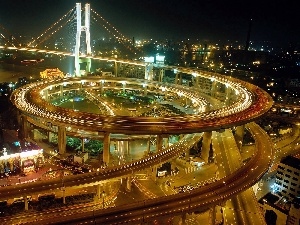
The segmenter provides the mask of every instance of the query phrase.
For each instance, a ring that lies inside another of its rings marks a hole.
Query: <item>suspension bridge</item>
[[[178,73],[190,74],[198,91],[202,80],[206,80],[209,85],[209,95],[214,98],[216,92],[221,92],[220,87],[223,86],[225,107],[215,110],[209,110],[205,119],[205,113],[201,114],[175,118],[130,118],[106,117],[99,120],[100,116],[89,114],[80,115],[70,111],[60,109],[62,113],[58,115],[57,110],[43,100],[50,96],[53,87],[60,87],[60,94],[66,89],[74,87],[83,89],[95,81],[91,80],[84,81],[79,78],[64,80],[60,83],[42,82],[28,85],[15,91],[11,98],[13,102],[23,114],[23,130],[25,135],[27,123],[34,119],[41,124],[49,119],[58,126],[59,145],[65,145],[66,125],[90,128],[87,124],[92,124],[92,128],[96,127],[98,132],[104,132],[104,159],[109,163],[109,148],[110,134],[114,132],[121,132],[143,131],[157,135],[157,139],[161,150],[162,140],[162,129],[166,134],[177,133],[196,133],[204,131],[206,137],[205,146],[211,142],[211,131],[239,125],[244,129],[244,124],[252,121],[267,112],[273,103],[271,97],[265,92],[254,85],[218,74],[211,74],[203,71],[186,68],[164,66],[163,68],[173,69],[176,74],[175,83],[180,85]],[[232,165],[238,158],[231,160],[227,158],[221,159],[227,166],[223,175],[219,180],[186,193],[152,199],[102,210],[90,212],[66,218],[54,218],[62,222],[83,222],[92,218],[98,222],[108,224],[117,222],[141,223],[152,220],[157,217],[168,217],[172,215],[184,215],[198,209],[202,210],[213,209],[218,204],[223,205],[228,200],[254,185],[269,168],[273,157],[273,148],[271,142],[263,130],[250,122],[248,126],[255,138],[256,144],[256,151],[251,160],[243,165]],[[129,50],[134,50],[132,41],[126,37],[86,3],[83,10],[79,2],[75,7],[70,10],[41,34],[26,44],[21,43],[2,26],[0,32],[2,43],[0,49],[34,52],[74,57],[75,66],[73,76],[81,77],[80,64],[86,64],[86,72],[90,71],[92,59],[118,63],[124,63],[145,67],[145,83],[138,81],[133,85],[146,93],[152,90],[153,75],[151,71],[152,66],[147,62],[99,56],[92,46],[91,36],[92,32],[91,23],[100,24],[119,43],[125,46]],[[66,188],[72,188],[78,186],[95,185],[100,188],[100,183],[105,180],[117,177],[126,177],[129,185],[131,181],[133,172],[152,167],[177,156],[195,144],[194,139],[187,134],[184,139],[177,144],[155,154],[117,167],[109,168],[99,172],[67,177],[64,184]],[[29,184],[3,188],[0,194],[1,199],[39,192],[51,189],[54,185],[59,185],[61,181],[52,180],[43,182],[43,184]],[[246,202],[246,198],[252,202],[251,213],[244,209],[240,213],[240,217],[250,223],[265,224],[253,195],[250,191],[241,201]],[[63,45],[56,49],[51,49],[48,44],[54,35],[61,34],[63,28],[67,28],[71,35],[60,36],[64,43],[69,43],[64,38],[71,38],[70,45]],[[154,85],[164,93],[173,89],[173,87],[167,88],[162,82],[162,76],[160,76],[159,83]],[[123,89],[133,80],[128,81],[120,79],[113,81]],[[107,83],[112,83],[112,80],[101,80],[96,84],[100,89]],[[189,89],[186,96],[190,96],[190,101],[194,103],[195,98]],[[213,212],[211,222],[215,222],[215,212]],[[183,93],[174,90],[178,95]],[[68,121],[71,117],[75,121]],[[240,155],[237,149],[236,156]],[[25,208],[27,203],[25,197]],[[206,128],[211,127],[210,131]]]
[[[81,76],[80,67],[82,63],[86,64],[85,70],[88,74],[91,70],[91,59],[112,62],[116,62],[144,66],[146,64],[140,61],[135,62],[130,60],[122,59],[118,59],[115,55],[111,57],[102,55],[104,54],[100,51],[93,50],[91,44],[91,26],[92,24],[96,31],[100,26],[102,29],[102,33],[107,33],[112,40],[126,51],[133,53],[139,50],[133,48],[133,44],[131,39],[125,37],[121,32],[89,6],[91,5],[86,3],[84,8],[81,7],[81,3],[76,3],[76,7],[71,9],[39,35],[31,39],[25,43],[18,40],[18,37],[10,33],[11,32],[0,24],[0,49],[24,51],[40,53],[74,57],[75,65],[74,72],[74,76]]]

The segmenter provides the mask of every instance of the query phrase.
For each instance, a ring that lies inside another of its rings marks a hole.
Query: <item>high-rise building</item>
[[[300,159],[290,156],[288,156],[282,160],[278,167],[274,187],[276,191],[279,196],[285,197],[290,200],[292,200],[297,197],[300,197]]]
[[[300,225],[300,181],[300,159],[290,156],[288,156],[281,161],[278,167],[275,180],[275,183],[272,188],[274,193],[269,193],[259,200],[259,202],[264,213],[267,224],[273,224]]]

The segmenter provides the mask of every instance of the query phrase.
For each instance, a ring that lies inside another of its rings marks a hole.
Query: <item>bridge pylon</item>
[[[85,4],[85,18],[84,16],[85,21],[84,25],[82,25],[81,16],[81,3],[76,3],[76,7],[77,27],[76,37],[75,54],[75,76],[81,76],[80,69],[80,63],[86,63],[86,72],[90,72],[91,64],[91,58],[87,58],[81,59],[80,56],[80,44],[81,32],[85,32],[86,36],[86,42],[85,40],[86,46],[86,55],[91,55],[90,34],[90,4]]]

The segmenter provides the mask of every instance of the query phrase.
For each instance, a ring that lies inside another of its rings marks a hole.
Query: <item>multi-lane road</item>
[[[35,119],[41,123],[50,122],[54,125],[69,127],[74,127],[78,129],[98,131],[102,132],[131,134],[135,133],[144,134],[171,134],[194,133],[215,130],[222,128],[226,128],[251,122],[265,113],[269,110],[273,103],[272,99],[267,93],[255,86],[247,83],[243,85],[237,81],[231,84],[238,96],[237,100],[227,106],[213,110],[202,112],[192,115],[164,117],[142,117],[112,116],[104,116],[91,113],[77,112],[71,109],[67,109],[55,106],[49,103],[45,99],[47,94],[42,94],[46,89],[50,94],[50,90],[56,86],[66,86],[65,89],[69,85],[84,88],[91,88],[90,83],[96,84],[96,87],[101,88],[103,78],[96,77],[92,77],[85,80],[84,84],[81,83],[81,79],[72,78],[53,81],[43,81],[27,85],[14,91],[11,97],[12,101],[20,111],[29,117]],[[152,86],[157,85],[170,91],[175,92],[182,93],[192,101],[200,106],[204,102],[203,98],[197,98],[196,90],[183,88],[179,86],[152,81],[147,81],[147,85]],[[140,85],[140,90],[143,90],[143,80],[119,78],[105,78],[105,82],[110,83],[121,83]],[[220,82],[226,82],[225,78],[221,77]],[[192,94],[187,93],[192,90]]]
[[[149,168],[155,165],[160,164],[173,158],[177,156],[193,146],[199,140],[200,136],[201,135],[197,134],[192,135],[186,135],[184,139],[168,148],[154,155],[149,156],[129,163],[123,164],[119,166],[110,167],[104,170],[82,174],[76,175],[71,175],[64,177],[64,188],[71,188],[75,186],[89,186],[98,184],[117,177],[118,178],[131,175],[133,172],[140,171],[146,168]],[[1,189],[0,196],[0,200],[5,200],[10,198],[19,197],[36,193],[43,192],[49,190],[49,191],[61,188],[62,182],[61,178],[51,179],[52,180],[39,181],[32,183],[23,184],[3,187]]]
[[[75,224],[86,223],[90,224],[94,223],[101,224],[111,224],[120,222],[133,224],[137,224],[143,221],[151,221],[158,217],[165,217],[177,215],[181,215],[187,212],[191,212],[195,210],[205,210],[217,204],[223,205],[226,201],[244,190],[246,190],[259,180],[268,169],[272,159],[273,150],[272,143],[266,133],[257,125],[250,123],[249,128],[255,137],[257,151],[249,161],[244,165],[230,174],[213,183],[191,191],[174,195],[141,201],[136,202],[116,207],[108,208],[104,210],[96,210],[92,212],[86,212],[75,215],[56,218],[52,218],[51,223],[63,222],[65,224]],[[249,216],[250,208],[245,208],[245,212],[242,214]],[[253,221],[259,221],[259,219],[253,217]],[[250,196],[245,196],[246,198]],[[51,221],[46,221],[47,223]]]
[[[198,98],[195,90],[181,86],[149,81],[145,84],[143,80],[120,78],[76,78],[51,81],[43,81],[27,85],[15,91],[12,95],[11,100],[23,114],[41,124],[48,121],[58,126],[103,132],[126,134],[188,134],[178,143],[151,156],[118,166],[112,167],[101,171],[73,176],[64,177],[64,185],[66,189],[82,186],[96,185],[111,179],[129,176],[138,171],[163,163],[177,156],[186,151],[199,141],[199,132],[222,129],[244,124],[252,121],[259,117],[269,110],[273,103],[272,98],[261,89],[251,84],[217,74],[203,73],[185,68],[181,68],[181,72],[209,79],[213,82],[218,82],[231,89],[236,96],[234,101],[230,105],[193,115],[169,117],[144,117],[108,116],[80,112],[55,106],[46,101],[52,89],[59,87],[60,92],[68,88],[91,88],[91,84],[101,89],[104,83],[128,84],[132,83],[134,87],[143,90],[148,85],[152,87],[159,86],[160,90],[182,93],[192,101],[200,105],[204,102],[203,98]],[[228,199],[249,188],[259,180],[268,169],[272,159],[272,144],[264,131],[258,126],[252,123],[248,125],[256,141],[256,151],[252,158],[244,165],[225,163],[227,161],[237,162],[239,155],[234,148],[232,154],[228,149],[229,143],[234,141],[232,138],[229,142],[223,140],[222,158],[225,171],[220,180],[185,193],[130,203],[126,205],[90,212],[79,213],[70,217],[66,214],[62,217],[57,217],[39,222],[38,224],[62,222],[66,224],[86,222],[105,224],[121,222],[127,222],[131,224],[152,220],[157,217],[167,217],[171,215],[179,215],[196,210],[205,210],[218,204],[224,204]],[[1,188],[0,199],[19,197],[61,188],[61,178],[52,180]],[[237,199],[237,203],[244,202],[248,195]],[[240,216],[241,219],[249,214],[243,212]]]
[[[224,223],[227,224],[265,224],[264,219],[260,211],[256,198],[252,189],[250,188],[239,194],[233,197],[223,205],[223,211]],[[222,166],[219,168],[219,175],[222,177],[230,174],[242,166],[242,159],[238,148],[231,130],[227,130],[223,133],[214,133],[213,138],[214,136],[213,143],[217,159],[220,163],[217,164]]]

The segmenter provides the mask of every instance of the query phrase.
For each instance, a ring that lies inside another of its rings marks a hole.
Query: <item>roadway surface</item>
[[[187,193],[174,194],[174,195],[141,201],[136,202],[117,207],[109,208],[102,210],[96,210],[92,212],[85,212],[80,214],[55,218],[44,222],[54,224],[58,223],[71,224],[84,224],[91,224],[95,223],[100,224],[114,224],[122,222],[122,223],[137,224],[143,221],[151,221],[158,217],[164,217],[177,215],[181,215],[186,212],[191,212],[197,210],[203,211],[217,204],[222,204],[237,194],[249,188],[254,184],[267,172],[271,162],[273,154],[273,145],[268,136],[258,125],[251,123],[249,126],[256,142],[257,151],[247,163],[229,175],[211,184],[193,190]]]
[[[170,117],[141,117],[115,116],[104,116],[96,114],[80,112],[55,106],[45,101],[41,95],[42,90],[53,86],[57,86],[69,84],[76,85],[81,83],[81,79],[71,78],[73,79],[67,79],[52,81],[44,81],[37,83],[30,84],[18,89],[12,93],[11,100],[21,112],[31,118],[44,123],[48,121],[58,126],[73,127],[77,129],[90,130],[101,132],[134,134],[169,134],[198,133],[204,131],[208,131],[240,125],[253,121],[268,111],[271,107],[273,103],[272,99],[266,92],[259,88],[248,83],[240,83],[237,79],[234,88],[238,89],[239,96],[238,100],[228,106],[218,109],[200,113],[200,114]],[[109,79],[105,77],[105,82],[132,82],[142,84],[143,80],[118,78]],[[101,79],[96,77],[86,79],[86,83],[90,82],[101,83]],[[152,81],[151,83],[163,86],[167,84]],[[173,90],[174,86],[169,84],[168,88]],[[199,104],[203,101],[199,98]],[[193,94],[191,99],[195,99]]]
[[[75,112],[71,110],[59,108],[46,102],[41,95],[41,91],[55,85],[62,86],[75,83],[82,84],[81,78],[65,79],[57,81],[49,81],[30,84],[15,91],[12,95],[11,100],[25,115],[37,120],[50,121],[59,126],[73,126],[77,128],[96,130],[102,132],[129,134],[135,133],[144,134],[172,134],[193,133],[228,128],[253,121],[269,110],[273,103],[272,99],[265,91],[251,84],[217,74],[206,73],[202,74],[198,71],[193,71],[187,68],[181,68],[180,72],[203,77],[230,86],[238,97],[231,105],[195,115],[155,118],[115,116],[102,116],[89,113]],[[258,126],[250,123],[249,127],[253,133],[256,144],[257,150],[251,159],[244,165],[235,170],[228,164],[226,168],[231,173],[213,183],[193,190],[187,193],[182,193],[169,196],[146,200],[116,207],[88,212],[79,213],[70,217],[66,213],[63,217],[48,219],[47,223],[61,223],[68,224],[69,222],[78,224],[84,222],[107,224],[122,222],[133,224],[151,220],[157,217],[167,217],[171,215],[179,215],[196,210],[206,210],[218,204],[222,204],[240,192],[247,189],[257,182],[268,169],[272,158],[272,144],[264,131]],[[74,176],[69,176],[64,179],[64,186],[67,188],[94,185],[118,177],[128,176],[134,172],[142,170],[167,161],[192,147],[200,137],[196,135],[186,135],[182,141],[161,152],[134,162],[106,169],[102,171]],[[1,190],[0,199],[4,199],[57,189],[61,188],[61,178],[48,181],[41,181],[35,184],[23,184],[16,187],[6,187]],[[88,78],[85,82],[101,83],[101,79]],[[118,78],[121,83],[126,82],[126,79]],[[245,201],[241,197],[238,201]],[[244,217],[243,211],[240,217]],[[160,85],[167,85],[156,82]]]
[[[73,187],[88,186],[95,185],[114,178],[118,178],[130,175],[136,171],[140,171],[146,168],[149,168],[155,165],[160,164],[173,158],[176,157],[188,149],[192,147],[195,143],[199,141],[200,135],[194,134],[196,135],[186,135],[184,139],[168,148],[156,154],[128,163],[118,166],[110,167],[104,170],[82,174],[76,175],[71,175],[64,177],[64,184],[65,188]],[[0,200],[5,200],[10,198],[21,197],[27,195],[31,195],[34,193],[49,191],[61,188],[62,180],[60,178],[55,179],[30,183],[11,186],[2,187],[0,194]]]
[[[265,224],[264,218],[260,210],[255,196],[253,190],[250,188],[243,192],[233,197],[224,204],[226,205],[222,208],[223,210],[224,224],[238,224]],[[223,133],[214,133],[213,138],[213,146],[215,147],[215,151],[217,159],[217,161],[222,162],[222,168],[220,168],[219,173],[220,177],[226,176],[232,173],[242,166],[242,159],[234,137],[231,130],[227,130]]]

